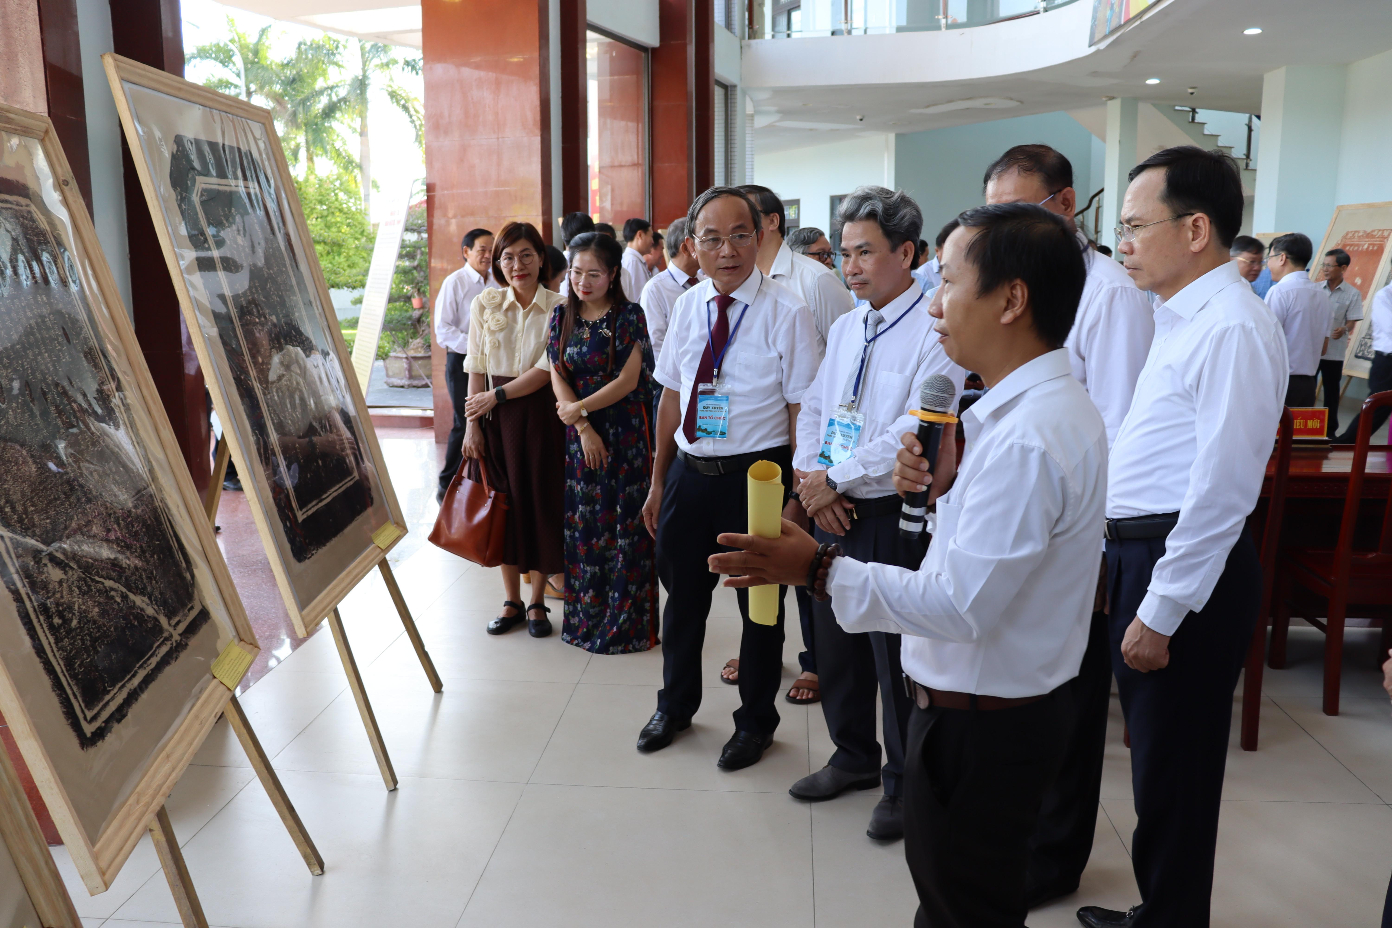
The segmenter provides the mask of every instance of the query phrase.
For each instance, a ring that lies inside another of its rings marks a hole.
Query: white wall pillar
[[[1114,98],[1106,102],[1106,125],[1103,212],[1099,238],[1115,250],[1117,244],[1113,230],[1119,221],[1121,204],[1128,182],[1127,175],[1137,162],[1137,145],[1139,114],[1138,101],[1134,98]]]
[[[1346,66],[1288,66],[1266,74],[1263,88],[1261,138],[1252,229],[1257,233],[1302,232],[1319,243],[1333,213],[1342,135]]]

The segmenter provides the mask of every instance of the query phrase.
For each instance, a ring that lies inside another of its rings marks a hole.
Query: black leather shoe
[[[760,760],[764,751],[773,743],[772,735],[765,736],[745,731],[736,731],[724,747],[717,766],[726,770],[737,770],[751,766]]]
[[[691,724],[689,720],[678,722],[659,710],[655,713],[640,732],[637,748],[640,752],[651,753],[666,747],[673,741],[676,732],[686,730]]]
[[[797,799],[812,802],[826,801],[835,798],[849,789],[863,790],[877,788],[881,785],[881,774],[877,771],[869,775],[848,772],[828,764],[816,772],[797,781],[789,790],[789,794]]]
[[[548,616],[551,610],[543,604],[532,604],[527,607],[528,619],[528,633],[535,638],[543,638],[552,634],[553,628]],[[529,614],[536,610],[541,613],[540,618],[532,619]]]
[[[875,840],[884,841],[895,841],[903,838],[904,831],[902,807],[902,799],[897,797],[884,796],[877,804],[872,814],[867,832],[867,836]]]
[[[523,604],[512,601],[505,601],[503,605],[504,609],[510,608],[514,610],[512,615],[499,615],[488,624],[486,630],[489,635],[501,635],[513,630],[526,620]]]
[[[1139,907],[1133,907],[1124,913],[1096,906],[1084,906],[1077,911],[1078,921],[1086,928],[1127,928],[1135,924],[1135,917],[1139,911]]]

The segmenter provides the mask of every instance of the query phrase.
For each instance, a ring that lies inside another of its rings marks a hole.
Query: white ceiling
[[[270,17],[356,38],[419,49],[421,45],[421,9],[419,0],[219,0],[225,5]]]
[[[1341,0],[1335,5],[1299,0],[1172,0],[1094,49],[1085,44],[1092,0],[1080,1],[1041,16],[969,29],[884,35],[768,40],[745,44],[744,83],[755,102],[756,147],[763,152],[825,143],[866,133],[911,132],[1020,115],[1088,108],[1115,96],[1131,96],[1154,104],[1259,113],[1264,74],[1285,65],[1333,65],[1358,60],[1392,48],[1392,3],[1387,0]],[[1252,25],[1264,29],[1259,36],[1242,35]],[[988,109],[971,105],[991,100]]]

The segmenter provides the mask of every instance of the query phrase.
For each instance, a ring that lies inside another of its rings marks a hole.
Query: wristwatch
[[[588,417],[588,412],[584,404],[584,400],[579,400],[580,413],[582,417]]]
[[[833,491],[838,491],[838,483],[828,474],[825,479],[826,486]]]
[[[501,386],[494,388],[494,393],[497,404],[501,405],[506,402],[508,398],[505,392],[505,388]]]

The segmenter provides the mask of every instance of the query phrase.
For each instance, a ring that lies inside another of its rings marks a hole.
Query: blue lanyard
[[[714,354],[713,341],[713,328],[709,304],[707,304],[708,330],[708,346],[711,351],[713,359],[713,382],[718,380],[722,361],[737,333],[749,308],[745,303],[739,318],[736,322],[718,356]]]
[[[858,402],[862,378],[872,344],[906,317],[918,304],[923,299],[923,294],[921,293],[908,308],[889,325],[879,329],[875,336],[866,338],[852,392],[851,403],[852,408],[858,408]],[[868,312],[865,326],[868,328]]]

